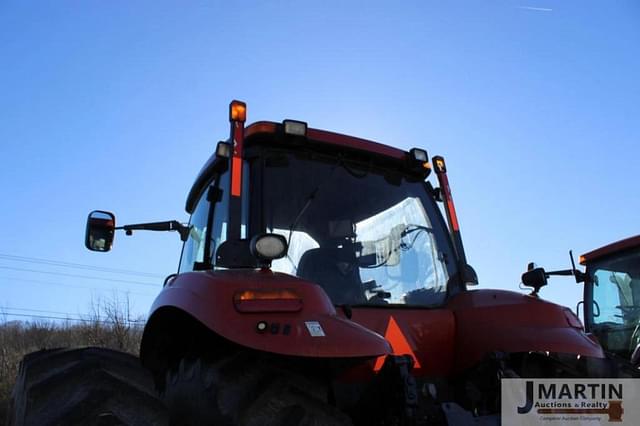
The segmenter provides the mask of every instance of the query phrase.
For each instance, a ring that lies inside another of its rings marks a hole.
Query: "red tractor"
[[[177,230],[184,242],[178,272],[168,277],[149,314],[139,354],[163,399],[172,425],[347,425],[498,424],[501,377],[548,377],[588,375],[589,361],[604,359],[602,347],[586,334],[581,323],[570,309],[519,293],[495,290],[467,290],[478,282],[474,271],[467,263],[443,157],[428,158],[426,150],[415,148],[407,152],[371,141],[311,128],[301,121],[257,122],[245,127],[246,105],[235,100],[230,106],[231,138],[219,144],[196,178],[186,200],[186,210],[191,216],[188,226],[175,221],[116,226],[114,214],[95,210],[88,217],[86,244],[91,251],[110,251],[115,230]],[[434,171],[438,187],[425,179]],[[22,418],[30,413],[28,403],[21,413]]]
[[[549,277],[555,275],[573,275],[578,283],[584,283],[583,300],[577,305],[581,305],[586,331],[601,344],[609,360],[607,375],[614,377],[638,377],[640,365],[640,236],[635,236],[603,246],[580,256],[580,263],[586,267],[585,272],[577,270],[573,264],[572,269],[556,271],[546,271],[542,268],[532,268],[523,275],[523,281],[537,289],[546,285]]]

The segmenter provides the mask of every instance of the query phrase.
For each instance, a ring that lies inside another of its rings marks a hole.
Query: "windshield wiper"
[[[293,232],[296,227],[306,211],[314,200],[317,194],[321,188],[331,177],[337,165],[341,164],[337,162],[331,169],[328,174],[326,178],[321,181],[309,194],[306,198],[306,200],[303,206],[297,214],[289,228],[289,234],[287,240],[287,250],[290,245]]]
[[[289,247],[291,240],[293,232],[298,223],[307,209],[311,204],[320,188],[320,184],[315,187],[313,191],[307,196],[306,201],[302,208],[298,213],[289,228],[289,233],[288,237],[287,246]]]

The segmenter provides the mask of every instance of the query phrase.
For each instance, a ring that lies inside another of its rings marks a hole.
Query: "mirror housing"
[[[526,272],[522,274],[521,279],[523,285],[534,288],[533,294],[537,294],[542,287],[547,285],[547,274],[544,268],[539,267],[535,267],[530,269]]]
[[[113,213],[106,211],[96,210],[89,213],[87,220],[85,236],[85,244],[86,248],[92,251],[103,252],[107,252],[111,250],[114,238],[116,221]]]

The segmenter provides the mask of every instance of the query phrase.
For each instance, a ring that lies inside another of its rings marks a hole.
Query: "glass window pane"
[[[640,342],[640,251],[636,249],[612,255],[605,258],[588,267],[593,285],[593,296],[594,300],[593,315],[593,331],[605,348],[627,358]]]
[[[183,246],[183,250],[180,265],[179,272],[185,272],[192,271],[196,262],[204,262],[205,240],[208,234],[207,223],[211,204],[207,199],[208,189],[206,189],[200,197],[192,215],[189,224],[190,228],[189,237]],[[215,259],[214,255],[217,249],[226,239],[226,233],[228,218],[228,201],[229,173],[225,173],[215,177],[211,185],[218,188],[222,191],[222,199],[213,205],[214,211],[212,222],[210,249],[210,254],[212,258],[207,260],[214,264]]]
[[[272,270],[293,274],[321,285],[335,304],[359,305],[410,304],[430,307],[444,302],[451,265],[447,265],[445,251],[450,248],[440,246],[437,241],[447,241],[440,222],[430,220],[430,214],[436,214],[437,210],[422,181],[413,180],[397,171],[367,167],[320,155],[273,150],[265,152],[263,160],[254,162],[263,166],[262,189],[262,222],[268,232],[275,232],[290,240],[289,257],[272,262]]]

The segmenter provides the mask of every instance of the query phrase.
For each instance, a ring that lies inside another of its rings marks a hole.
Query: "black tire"
[[[351,425],[350,418],[328,403],[327,386],[322,384],[321,380],[297,373],[275,361],[246,354],[237,354],[231,357],[214,362],[209,362],[199,358],[186,358],[181,360],[178,367],[168,372],[164,397],[170,416],[170,425],[175,426],[207,426],[211,425],[244,426]]]
[[[81,426],[96,425],[159,426],[168,424],[166,409],[154,390],[152,377],[141,365],[139,359],[132,355],[103,348],[87,347],[89,348],[43,350],[26,355],[20,365],[17,381],[12,394],[9,410],[8,426]]]

